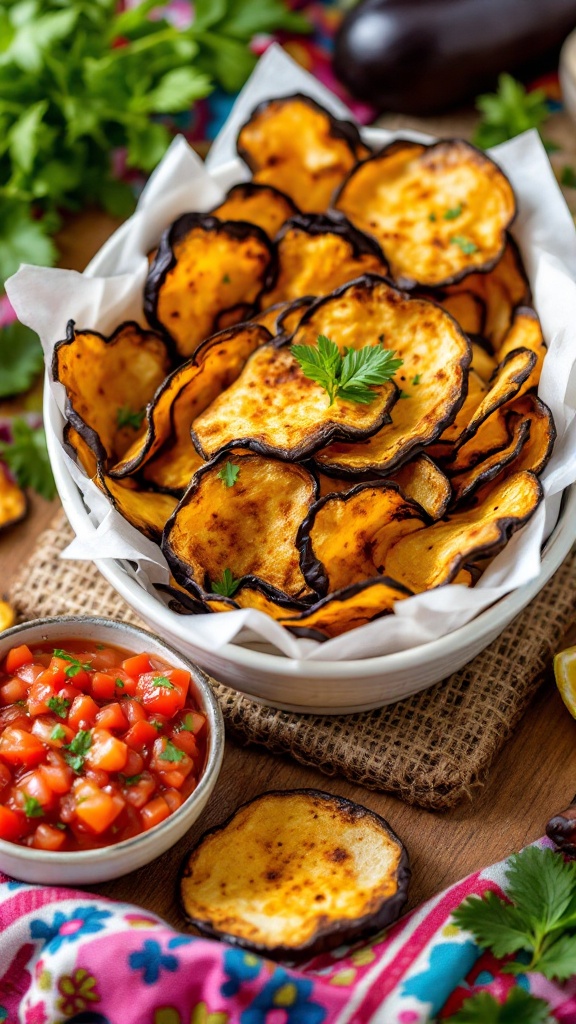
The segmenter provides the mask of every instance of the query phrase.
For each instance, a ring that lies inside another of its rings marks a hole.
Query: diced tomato
[[[11,842],[15,842],[26,832],[26,820],[23,814],[12,810],[6,806],[0,805],[0,839],[6,840]]]
[[[4,670],[7,674],[12,675],[20,668],[24,665],[34,662],[34,657],[31,651],[27,645],[21,645],[10,650],[5,660]]]
[[[122,701],[122,709],[130,725],[134,725],[136,722],[147,721],[147,716],[141,704],[137,700],[128,698],[128,699]]]
[[[143,674],[150,672],[151,668],[149,656],[146,654],[141,654],[130,657],[122,662],[122,667],[127,674],[136,680]]]
[[[172,769],[174,770],[159,773],[162,783],[166,786],[179,789],[184,785],[188,773],[183,773],[176,768]]]
[[[14,704],[18,701],[23,700],[27,697],[28,689],[28,683],[16,677],[14,677],[0,686],[0,698],[4,705]]]
[[[116,688],[114,676],[101,672],[94,672],[91,681],[91,691],[94,698],[98,700],[108,700],[115,698]]]
[[[182,796],[177,790],[173,789],[167,789],[163,794],[163,796],[166,801],[167,802],[171,812],[174,812],[182,803]]]
[[[44,672],[44,665],[33,663],[27,663],[16,670],[15,675],[23,681],[29,684],[35,681],[36,678]]]
[[[124,714],[121,705],[117,702],[107,704],[107,705],[100,710],[96,717],[96,724],[100,727],[112,730],[121,731],[125,731],[129,725],[127,719]]]
[[[130,784],[125,783],[122,788],[122,794],[125,800],[134,807],[140,809],[147,803],[156,789],[156,781],[150,772],[143,771],[138,781]]]
[[[123,774],[128,777],[133,777],[138,775],[142,772],[145,763],[143,757],[133,749],[128,748],[126,763],[124,767]]]
[[[24,708],[18,705],[14,705],[0,710],[0,731],[9,726],[21,728],[25,731],[31,731],[31,722]]]
[[[146,746],[151,745],[155,740],[158,734],[153,725],[146,721],[138,721],[124,734],[123,738],[126,744],[138,752],[142,752]]]
[[[4,764],[0,761],[0,792],[8,785],[12,782],[12,775],[9,768]]]
[[[52,658],[48,667],[44,671],[42,675],[51,680],[54,687],[57,690],[66,685],[69,681],[69,680],[65,673],[66,663],[60,659]]]
[[[200,755],[198,746],[194,734],[191,732],[174,729],[171,734],[174,745],[186,753],[194,760],[198,759]]]
[[[91,781],[87,779],[76,779],[73,789],[75,800],[75,813],[77,818],[94,833],[100,834],[107,830],[122,811],[125,805],[123,798],[117,793],[113,795],[103,792]]]
[[[93,768],[102,769],[109,772],[122,772],[126,764],[128,749],[126,743],[116,737],[106,729],[95,727],[92,731],[92,740],[91,745],[86,755],[86,761]]]
[[[56,717],[39,716],[36,717],[32,726],[32,734],[36,736],[44,743],[53,747],[60,748],[71,742],[74,737],[74,731]]]
[[[196,738],[200,738],[205,731],[207,722],[206,716],[193,710],[185,709],[180,716],[178,728],[182,731],[191,732]]]
[[[54,827],[46,823],[42,823],[36,827],[32,841],[33,848],[55,851],[61,849],[65,842],[66,837],[64,831]]]
[[[42,742],[36,737],[20,728],[7,727],[0,737],[0,757],[10,764],[34,767],[45,759],[46,750]]]
[[[42,768],[23,776],[20,780],[16,788],[16,799],[19,805],[24,809],[24,794],[37,801],[43,807],[49,807],[54,801],[54,791],[51,787],[46,777],[42,774]]]
[[[90,652],[86,660],[89,658],[93,669],[97,671],[110,672],[112,675],[116,673],[120,660],[119,652],[116,648],[99,645],[95,650]]]
[[[72,786],[74,775],[71,769],[66,765],[59,766],[57,765],[41,765],[38,771],[46,781],[54,793],[61,795],[69,792]]]
[[[170,717],[174,715],[185,706],[190,679],[190,675],[187,671],[178,669],[168,669],[162,672],[150,672],[140,676],[137,687],[137,694],[141,699],[146,710]]]
[[[83,692],[87,691],[90,687],[90,676],[87,671],[67,659],[56,656],[54,656],[50,663],[49,670],[55,674],[61,681],[61,685],[66,685],[71,682],[78,689]],[[85,657],[79,654],[77,658],[75,655],[75,661],[81,664],[85,663]]]
[[[116,669],[113,674],[115,680],[116,694],[116,698],[131,696],[136,696],[137,679],[129,675],[128,673],[121,669]]]
[[[109,776],[107,772],[101,769],[92,768],[89,766],[85,768],[85,776],[93,781],[98,787],[98,788],[103,790],[109,783]]]
[[[140,812],[143,824],[145,830],[148,830],[167,818],[172,811],[163,796],[158,796],[145,805]]]
[[[68,723],[70,727],[77,731],[90,729],[95,723],[99,708],[93,698],[86,694],[82,694],[74,698],[68,714]]]
[[[192,770],[194,766],[192,760],[184,751],[180,751],[174,744],[165,737],[158,737],[154,743],[150,766],[151,770],[163,773],[179,773],[185,778]]]
[[[49,673],[44,672],[31,685],[29,689],[27,702],[28,712],[33,717],[39,715],[47,714],[51,711],[48,702],[50,699],[55,697],[55,689],[53,683],[46,678]]]
[[[71,704],[76,697],[81,696],[81,691],[74,686],[67,684],[65,686],[61,687],[58,693],[58,697],[62,699],[68,700]]]

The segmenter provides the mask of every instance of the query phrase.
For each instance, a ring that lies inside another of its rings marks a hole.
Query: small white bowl
[[[171,666],[184,669],[191,673],[191,691],[200,710],[207,718],[208,739],[205,766],[197,787],[176,811],[152,829],[124,841],[98,849],[74,852],[44,851],[0,840],[0,869],[10,876],[23,881],[47,884],[93,884],[121,876],[145,865],[174,845],[187,832],[203,811],[217,781],[224,753],[224,728],[221,710],[213,694],[208,678],[202,671],[155,635],[135,626],[113,620],[99,618],[62,616],[35,620],[12,628],[0,634],[0,661],[12,646],[23,644],[32,645],[47,641],[83,640],[102,642],[123,648],[135,653],[148,652],[169,662]]]

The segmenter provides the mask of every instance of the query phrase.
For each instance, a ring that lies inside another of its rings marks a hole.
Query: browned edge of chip
[[[168,584],[154,584],[155,589],[169,597],[168,607],[179,614],[211,614],[216,612],[210,604],[216,601],[231,610],[249,610],[235,601],[235,594],[241,594],[244,589],[257,591],[286,611],[287,616],[293,613],[298,614],[308,610],[310,606],[310,602],[315,600],[313,595],[308,599],[301,600],[293,598],[281,591],[268,584],[264,584],[260,578],[252,575],[248,575],[243,577],[233,597],[228,597],[212,592],[208,593],[192,581],[186,581],[186,593]]]
[[[469,425],[464,429],[454,445],[453,459],[455,459],[460,448],[473,437],[478,429],[487,418],[501,407],[514,399],[534,368],[537,362],[537,354],[529,349],[519,347],[512,350],[496,368],[488,384],[488,390],[481,403],[486,405],[483,415],[479,416],[477,410],[472,414]],[[526,365],[520,369],[516,376],[510,379],[508,391],[504,392],[496,405],[490,405],[487,400],[491,392],[491,385],[493,385],[502,369],[521,352],[525,353],[531,356]]]
[[[163,323],[158,318],[157,309],[160,290],[167,275],[177,262],[173,247],[183,239],[195,228],[226,234],[235,239],[242,241],[251,236],[255,237],[269,251],[270,261],[262,288],[270,288],[274,282],[277,272],[275,248],[265,232],[257,226],[245,221],[221,221],[217,218],[207,214],[197,213],[186,213],[177,218],[162,234],[159,245],[144,286],[144,312],[149,323],[168,340],[173,356],[178,357],[177,343]],[[250,306],[244,319],[248,321],[251,311],[256,308],[255,304]],[[229,307],[229,310],[221,310],[220,317],[224,315],[237,307]]]
[[[217,211],[226,203],[237,196],[245,197],[272,192],[274,194],[291,208],[291,212],[290,216],[294,216],[300,212],[294,200],[283,191],[272,185],[259,183],[252,181],[244,181],[234,185],[227,191],[223,200],[215,205],[211,210],[207,211],[207,216],[218,216]]]
[[[225,829],[242,809],[253,803],[271,796],[290,799],[293,795],[303,795],[326,801],[335,806],[337,810],[355,818],[368,817],[376,822],[400,848],[400,858],[395,872],[396,892],[385,900],[380,909],[354,921],[354,939],[378,933],[393,923],[399,917],[406,902],[411,873],[408,856],[405,846],[386,820],[374,811],[346,798],[311,788],[288,790],[273,790],[262,793],[240,805],[220,824],[205,832],[184,857],[179,874],[179,905],[185,920],[204,936],[224,941],[232,945],[247,948],[267,958],[292,961],[302,961],[341,945],[350,933],[353,921],[345,920],[319,927],[309,941],[299,947],[279,946],[272,950],[267,946],[249,943],[230,933],[224,933],[188,915],[182,892],[182,879],[186,877],[188,863],[195,851],[208,837]]]

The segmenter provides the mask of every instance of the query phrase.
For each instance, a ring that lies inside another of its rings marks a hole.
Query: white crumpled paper
[[[452,585],[399,602],[393,614],[322,644],[296,638],[265,614],[252,610],[188,617],[187,626],[203,645],[216,649],[232,640],[245,641],[248,637],[269,643],[288,657],[318,660],[341,660],[386,654],[422,644],[458,628],[509,591],[532,580],[539,572],[541,544],[556,522],[562,489],[576,480],[576,231],[537,133],[531,131],[491,151],[511,181],[517,195],[519,212],[512,231],[520,246],[548,348],[538,393],[553,412],[558,432],[554,453],[542,477],[546,499],[526,527],[514,536],[473,589]],[[351,117],[342,103],[275,46],[265,54],[238,99],[204,165],[182,138],[176,139],[143,192],[136,213],[105,245],[84,273],[24,266],[7,284],[7,292],[20,320],[36,331],[42,340],[49,372],[53,345],[64,336],[66,322],[72,317],[79,328],[95,328],[106,334],[122,321],[131,317],[143,324],[142,292],[148,266],[146,253],[157,243],[162,230],[182,212],[209,210],[221,200],[227,188],[250,175],[235,155],[235,139],[239,128],[260,100],[299,91],[313,96],[339,116]],[[145,589],[155,594],[152,583],[167,580],[167,566],[157,545],[146,539],[116,513],[78,467],[64,454],[68,469],[90,509],[64,557],[83,559],[130,559],[138,564],[137,578]],[[382,144],[395,136],[372,128],[364,133],[368,142]],[[52,384],[52,393],[62,415],[65,397],[61,384]],[[63,418],[51,416],[48,426],[61,438]],[[414,132],[399,133],[414,138]]]

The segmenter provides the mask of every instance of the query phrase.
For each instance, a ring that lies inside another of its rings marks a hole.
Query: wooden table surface
[[[576,723],[569,715],[556,692],[551,671],[516,732],[494,764],[485,786],[469,801],[448,813],[434,813],[407,806],[397,799],[303,767],[286,758],[272,756],[258,748],[243,748],[228,740],[221,777],[206,811],[185,839],[151,865],[129,875],[95,888],[106,895],[133,902],[158,913],[177,927],[184,926],[175,897],[177,871],[185,852],[204,830],[223,820],[242,802],[266,790],[305,787],[315,787],[356,800],[383,815],[406,843],[413,872],[408,904],[415,905],[470,872],[497,861],[543,834],[547,818],[567,805],[576,791]],[[0,537],[0,569],[3,588],[24,561],[39,532],[46,526],[59,505],[34,498],[27,520]],[[62,266],[81,269],[116,225],[114,220],[92,211],[70,222],[59,237]],[[576,152],[576,134],[564,121],[555,119],[547,136],[560,138],[570,155]],[[576,626],[568,632],[563,647],[576,642]],[[0,413],[11,411],[11,406],[5,402]]]

